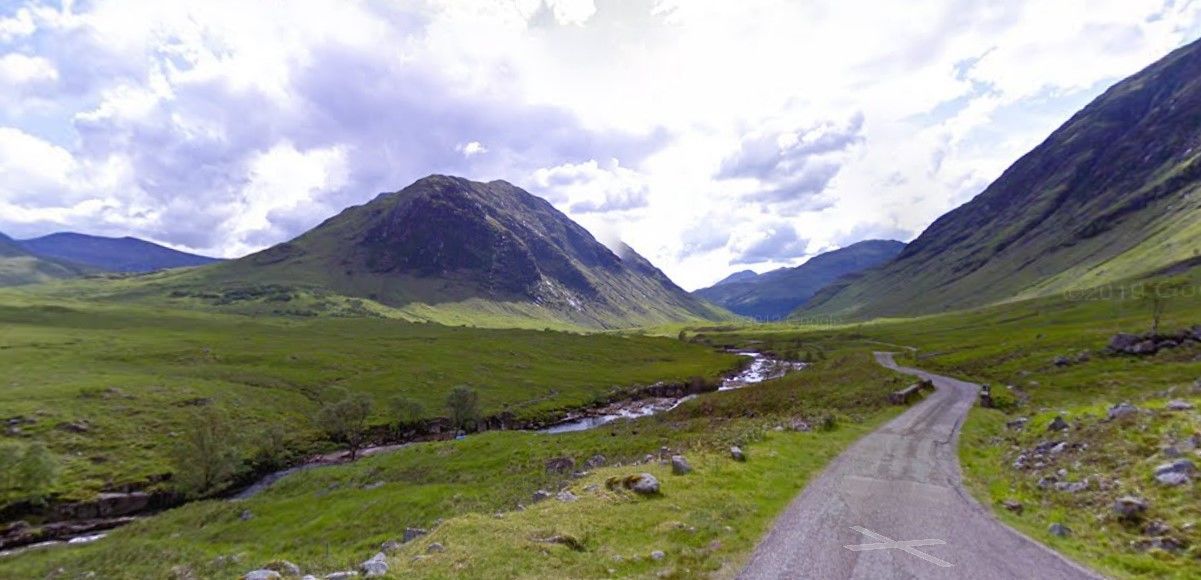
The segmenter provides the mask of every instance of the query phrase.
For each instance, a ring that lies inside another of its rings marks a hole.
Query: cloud
[[[472,141],[465,144],[458,145],[455,149],[460,152],[463,156],[467,158],[488,152],[487,148],[477,141]]]
[[[623,212],[646,207],[649,199],[649,190],[644,177],[637,172],[622,166],[617,159],[612,159],[603,166],[593,159],[583,163],[570,163],[548,168],[541,168],[535,171],[532,176],[536,191],[554,203],[568,208],[572,214],[585,214]]]
[[[800,237],[793,226],[785,223],[776,223],[752,232],[746,232],[730,241],[735,256],[729,263],[735,265],[757,264],[770,262],[783,263],[805,256],[810,241]]]

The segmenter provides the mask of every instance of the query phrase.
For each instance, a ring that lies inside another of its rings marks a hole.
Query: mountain
[[[798,267],[778,269],[761,275],[744,276],[744,271],[731,276],[709,288],[695,291],[694,295],[724,307],[735,313],[763,320],[782,319],[804,304],[817,292],[840,278],[879,266],[894,258],[905,248],[905,244],[897,241],[869,240],[816,256]]]
[[[606,328],[730,318],[729,314],[689,295],[627,245],[611,250],[546,201],[501,180],[484,183],[434,174],[397,192],[382,194],[369,203],[347,209],[298,238],[244,258],[188,272],[174,283],[198,288],[231,288],[269,285],[327,290],[345,296],[366,298],[404,312],[436,319],[450,311],[475,317],[542,319]],[[239,297],[253,295],[254,291],[236,293]]]
[[[746,270],[734,273],[719,281],[714,284],[713,287],[735,283],[748,282],[758,277],[759,274],[751,270]]]
[[[36,256],[29,252],[18,243],[0,232],[0,287],[31,284],[58,279],[75,277],[83,274],[82,270],[74,265]]]
[[[50,235],[18,242],[27,250],[37,255],[89,266],[105,271],[138,273],[167,269],[211,264],[220,260],[178,251],[132,237],[116,238],[93,236],[75,233],[56,233]]]
[[[861,318],[932,313],[1104,285],[1186,263],[1201,254],[1201,45],[1201,41],[1180,49],[1106,91],[1008,169],[978,197],[938,219],[890,265],[824,293],[807,305],[806,313],[843,315]]]

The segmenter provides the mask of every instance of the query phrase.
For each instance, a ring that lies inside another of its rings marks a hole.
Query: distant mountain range
[[[734,313],[762,320],[781,320],[804,304],[821,289],[841,278],[879,266],[895,258],[905,247],[905,243],[894,241],[868,240],[816,256],[798,267],[779,269],[759,275],[749,270],[736,273],[707,288],[695,291],[694,295],[724,307]]]
[[[84,271],[78,266],[36,256],[31,253],[14,240],[0,232],[0,286],[12,286],[38,283],[83,275]]]
[[[56,233],[47,236],[19,241],[20,245],[29,252],[39,256],[92,267],[101,270],[111,272],[138,273],[174,268],[200,266],[221,261],[217,259],[178,251],[133,237],[114,238],[72,233]]]
[[[940,312],[1106,284],[1195,262],[1201,251],[1201,41],[1179,49],[1153,65],[1109,89],[1012,166],[975,199],[939,218],[894,261],[885,267],[823,293],[806,307],[808,312],[865,318]]]
[[[435,174],[396,192],[381,195],[365,205],[352,207],[293,240],[237,260],[193,270],[174,278],[171,285],[177,295],[269,285],[327,290],[343,296],[366,298],[395,309],[426,315],[449,309],[499,316],[554,320],[606,328],[732,318],[730,314],[688,294],[628,245],[610,249],[546,201],[504,181],[482,183]]]

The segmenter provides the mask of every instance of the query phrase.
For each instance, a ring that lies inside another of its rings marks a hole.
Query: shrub
[[[367,431],[367,421],[371,413],[372,403],[368,396],[361,394],[350,394],[336,402],[329,404],[322,408],[317,417],[318,424],[322,431],[326,433],[329,438],[337,442],[346,444],[349,448],[352,460],[356,458],[366,439]]]
[[[447,408],[452,423],[456,428],[466,431],[476,428],[481,417],[478,392],[466,386],[457,386],[450,393],[447,400]]]
[[[401,396],[396,396],[389,401],[389,405],[393,418],[396,420],[398,428],[418,423],[423,417],[425,413],[424,407],[418,402],[409,398]]]
[[[179,491],[191,496],[201,496],[221,488],[237,473],[241,466],[241,459],[237,450],[237,437],[224,415],[214,407],[201,407],[172,451],[173,478]]]

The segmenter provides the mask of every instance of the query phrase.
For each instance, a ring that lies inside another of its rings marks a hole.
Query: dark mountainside
[[[695,295],[722,306],[736,313],[762,320],[782,319],[804,304],[821,289],[843,277],[877,267],[895,258],[905,247],[905,243],[894,241],[870,240],[816,256],[801,266],[776,270],[741,281],[734,278],[742,273],[736,274],[712,287],[695,291]]]
[[[81,268],[51,259],[46,259],[32,254],[6,235],[0,232],[0,286],[11,286],[31,284],[66,278],[77,277],[84,273]]]
[[[975,199],[939,218],[891,264],[822,294],[806,307],[806,314],[829,314],[862,318],[933,313],[1105,284],[1156,271],[1201,254],[1201,162],[1201,44],[1194,42],[1108,90],[1011,167]]]
[[[751,270],[746,270],[734,273],[719,281],[713,284],[711,288],[727,284],[751,281],[759,276],[759,274]]]
[[[29,251],[40,256],[59,259],[112,272],[141,273],[165,269],[206,265],[220,260],[178,251],[132,237],[116,238],[93,236],[75,233],[56,233],[51,235],[17,242]]]
[[[368,298],[398,309],[416,305],[447,307],[469,300],[485,302],[497,316],[542,317],[592,326],[611,327],[726,318],[730,315],[689,295],[627,245],[616,254],[546,201],[503,181],[479,183],[460,178],[436,175],[422,179],[400,191],[381,195],[365,205],[349,208],[302,236],[245,258],[198,270],[186,280],[198,285],[272,284],[322,288],[348,296]]]

